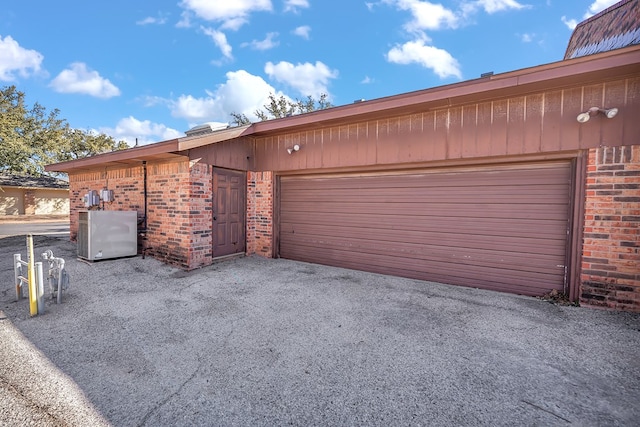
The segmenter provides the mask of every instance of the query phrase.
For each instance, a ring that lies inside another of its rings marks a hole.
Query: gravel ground
[[[72,283],[60,306],[48,299],[45,314],[31,319],[27,300],[14,301],[12,253],[27,254],[23,236],[0,239],[0,359],[0,425],[111,425],[115,426],[270,425],[638,425],[640,415],[640,315],[558,305],[531,298],[385,276],[284,260],[253,257],[232,259],[188,273],[151,259],[138,257],[89,263],[77,260],[73,243],[43,236],[36,237],[36,255],[48,249],[66,260]]]

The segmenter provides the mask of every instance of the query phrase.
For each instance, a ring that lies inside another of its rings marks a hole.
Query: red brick
[[[640,145],[625,147],[624,154],[620,148],[605,147],[589,150],[585,194],[585,202],[583,256],[581,282],[581,301],[586,305],[629,311],[640,311],[640,275],[638,267],[640,260],[638,230],[637,224],[630,220],[640,212],[638,205],[638,190],[640,182],[640,176],[637,172],[640,168]]]

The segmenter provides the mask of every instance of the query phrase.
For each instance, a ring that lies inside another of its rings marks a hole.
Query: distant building
[[[6,174],[0,174],[0,216],[43,215],[69,215],[69,182],[48,176],[34,177]]]
[[[640,44],[640,0],[623,0],[578,24],[571,36],[565,55],[565,59],[571,59]]]

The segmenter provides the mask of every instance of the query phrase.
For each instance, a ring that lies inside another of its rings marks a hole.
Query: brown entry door
[[[213,181],[213,256],[217,257],[245,252],[245,214],[246,180],[244,172],[230,170],[218,168],[214,168]]]

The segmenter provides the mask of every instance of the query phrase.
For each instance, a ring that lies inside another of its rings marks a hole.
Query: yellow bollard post
[[[28,277],[29,295],[30,315],[35,317],[38,313],[37,298],[37,292],[35,280],[35,265],[33,245],[33,238],[31,234],[27,234],[28,258]]]

